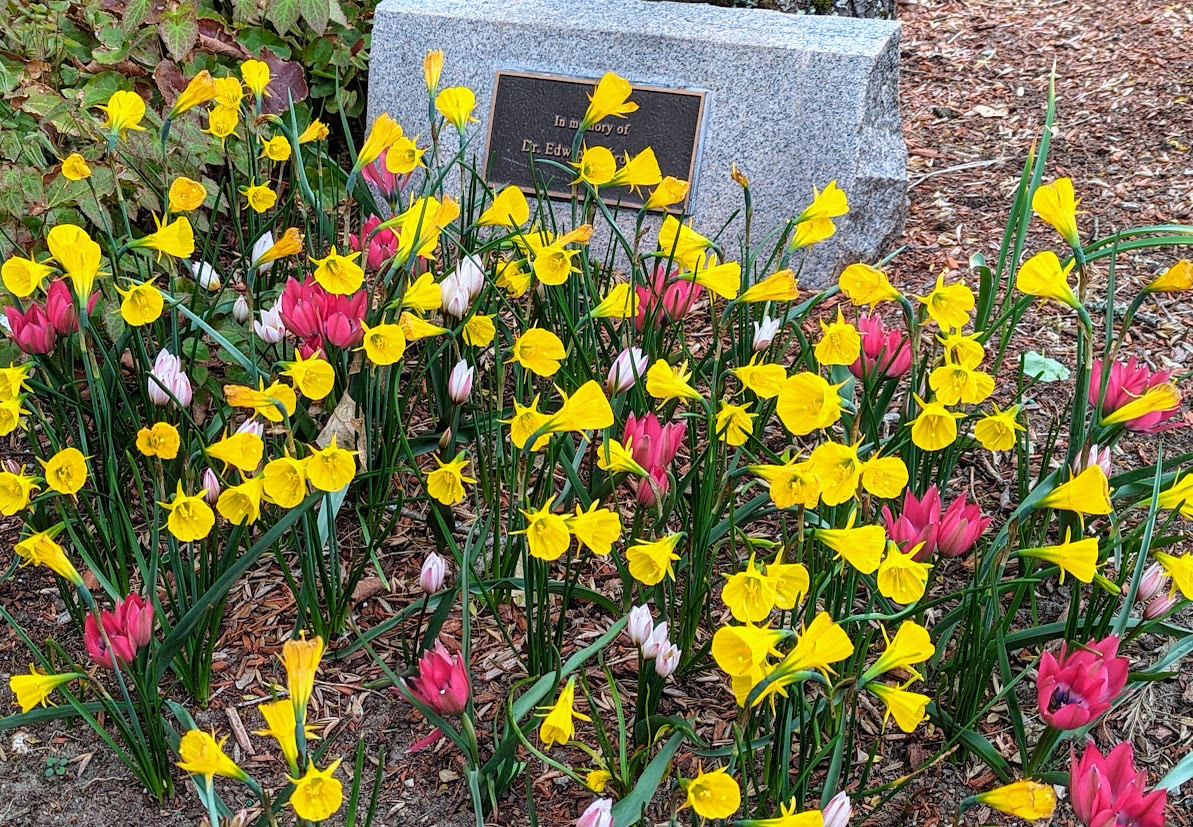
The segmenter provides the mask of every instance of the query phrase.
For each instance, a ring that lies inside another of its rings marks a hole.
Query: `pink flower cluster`
[[[923,544],[915,559],[924,560],[939,554],[946,557],[956,557],[967,553],[992,522],[992,518],[983,518],[978,504],[967,504],[967,494],[963,494],[945,509],[937,487],[932,485],[922,498],[917,499],[909,489],[905,493],[902,513],[896,518],[887,505],[882,512],[888,535],[905,554],[917,545]]]
[[[1093,360],[1088,396],[1089,404],[1097,407],[1103,384],[1107,384],[1101,411],[1104,415],[1112,413],[1143,394],[1151,388],[1170,381],[1170,371],[1152,371],[1144,364],[1132,357],[1126,362],[1117,361],[1112,364],[1105,380],[1102,360]],[[1125,423],[1126,429],[1137,432],[1152,433],[1178,427],[1183,423],[1165,423],[1180,412],[1179,406],[1171,410],[1144,414]]]
[[[350,235],[349,242],[353,251],[360,252],[365,249],[364,262],[365,268],[370,271],[377,271],[387,261],[396,255],[398,239],[394,232],[388,229],[382,229],[370,238],[370,234],[382,223],[380,218],[372,214],[364,223],[360,235]]]
[[[664,496],[669,486],[667,472],[675,457],[686,433],[686,422],[670,423],[664,427],[652,412],[638,418],[632,412],[627,419],[622,441],[629,445],[633,458],[649,473],[649,478],[636,482],[636,491],[639,502],[649,507],[654,505],[660,497]]]
[[[331,295],[310,277],[302,282],[289,278],[279,300],[282,320],[286,328],[303,342],[304,356],[321,349],[324,341],[338,348],[354,347],[360,343],[363,333],[361,325],[366,310],[367,292],[361,290],[350,296]]]
[[[152,603],[148,603],[135,593],[118,603],[114,611],[102,610],[98,623],[94,614],[90,614],[85,618],[84,637],[85,648],[94,662],[108,669],[114,669],[113,654],[117,663],[122,666],[132,662],[137,652],[151,640],[154,627],[154,611]]]
[[[31,302],[23,312],[14,306],[4,307],[11,337],[19,349],[28,354],[44,355],[52,350],[59,336],[66,336],[78,331],[78,320],[70,289],[65,280],[57,279],[49,284],[46,290],[45,303]],[[92,293],[87,306],[88,313],[93,312],[99,293]]]
[[[649,320],[653,325],[662,325],[682,319],[704,292],[704,288],[690,281],[677,278],[678,271],[667,274],[662,266],[656,269],[649,285],[635,287],[635,292],[639,300],[638,312],[634,321],[635,329],[641,331]]]
[[[1116,827],[1123,824],[1132,827],[1164,827],[1167,796],[1165,789],[1146,792],[1146,773],[1135,769],[1132,746],[1125,741],[1103,756],[1091,742],[1078,760],[1075,749],[1071,751],[1069,790],[1073,807],[1079,819],[1088,827]]]
[[[878,375],[884,379],[898,378],[906,374],[911,364],[911,348],[904,335],[901,331],[894,329],[888,331],[880,317],[863,315],[858,318],[857,327],[860,334],[862,347],[860,357],[850,366],[850,370],[857,378],[864,379]]]
[[[384,198],[392,200],[405,185],[409,179],[409,175],[399,175],[388,171],[386,164],[388,149],[385,149],[375,161],[361,168],[361,176],[369,183],[373,185]]]
[[[1094,721],[1107,711],[1126,685],[1129,667],[1128,658],[1116,656],[1120,639],[1116,636],[1110,636],[1100,641],[1090,642],[1080,649],[1069,650],[1067,644],[1062,644],[1058,658],[1045,651],[1039,663],[1037,683],[1037,699],[1042,719],[1050,726],[1064,730],[1079,729]]]
[[[418,674],[404,684],[416,699],[439,715],[445,717],[460,717],[465,713],[471,694],[471,689],[468,669],[459,653],[451,655],[441,641],[436,640],[433,648],[424,653],[418,664]],[[409,752],[414,752],[425,748],[436,742],[443,735],[437,728],[428,736],[410,747]]]

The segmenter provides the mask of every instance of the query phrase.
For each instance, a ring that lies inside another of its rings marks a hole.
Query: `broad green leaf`
[[[347,27],[349,24],[342,8],[338,0],[329,0],[329,12],[330,20],[341,26]]]
[[[180,61],[188,55],[198,36],[199,30],[193,7],[184,5],[174,12],[163,15],[159,25],[159,31],[162,40],[172,57]]]
[[[1170,791],[1175,796],[1183,784],[1193,778],[1193,751],[1189,751],[1157,784],[1156,788]]]
[[[678,731],[673,734],[645,768],[634,787],[627,796],[614,805],[612,812],[615,827],[631,827],[641,821],[645,808],[653,798],[665,776],[675,753],[684,740],[684,732]]]
[[[299,7],[303,18],[316,34],[322,35],[326,29],[330,14],[330,0],[299,0]]]
[[[297,22],[300,11],[299,0],[272,0],[268,12],[268,17],[280,34],[286,34],[293,25]]]
[[[151,4],[150,0],[128,0],[125,5],[125,9],[122,22],[122,26],[126,32],[130,32],[138,28],[144,21],[150,9]]]
[[[1023,355],[1023,374],[1035,378],[1042,382],[1066,381],[1070,376],[1070,369],[1058,361],[1034,351],[1029,351]]]
[[[82,88],[83,93],[80,108],[89,109],[99,104],[106,104],[113,93],[119,90],[131,89],[132,85],[126,77],[118,72],[108,71],[93,75]]]

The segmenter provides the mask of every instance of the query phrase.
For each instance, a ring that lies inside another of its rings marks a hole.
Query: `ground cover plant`
[[[23,441],[31,461],[0,473],[0,510],[25,522],[11,562],[54,571],[72,631],[45,641],[25,636],[33,665],[9,683],[21,710],[1,722],[7,728],[68,716],[82,720],[154,798],[196,794],[214,823],[371,822],[383,774],[365,771],[366,749],[319,736],[306,717],[322,660],[368,652],[398,694],[428,721],[421,749],[445,738],[463,757],[475,824],[537,817],[531,766],[554,769],[582,799],[580,825],[631,825],[642,819],[777,825],[847,824],[857,801],[876,811],[921,770],[960,753],[987,762],[995,780],[957,809],[985,806],[1032,821],[1053,815],[1059,785],[1084,823],[1164,824],[1166,796],[1193,772],[1187,756],[1162,780],[1137,775],[1129,747],[1090,739],[1102,715],[1180,669],[1193,641],[1179,616],[1193,594],[1189,456],[1164,451],[1163,434],[1180,420],[1179,379],[1134,360],[1127,333],[1144,304],[1177,301],[1193,287],[1192,228],[1163,224],[1092,236],[1071,180],[1048,175],[1049,120],[1037,151],[1027,158],[997,259],[940,275],[922,296],[903,293],[878,263],[853,263],[827,291],[798,286],[807,253],[849,219],[849,195],[828,181],[789,222],[751,214],[749,181],[739,171],[744,230],[724,232],[682,212],[689,183],[661,176],[651,150],[623,159],[583,140],[590,126],[635,110],[630,83],[608,74],[596,86],[567,163],[539,160],[537,192],[489,188],[477,172],[473,98],[433,51],[422,66],[429,123],[400,125],[381,115],[342,168],[326,149],[329,126],[278,98],[268,62],[247,59],[233,74],[198,72],[153,123],[139,94],[121,89],[82,119],[93,142],[61,163],[62,178],[87,183],[106,169],[134,176],[164,213],[139,222],[118,189],[94,196],[96,224],[60,223],[4,259],[11,366],[4,370],[0,430]],[[288,681],[253,713],[289,771],[278,784],[252,778],[193,717],[207,704],[228,595],[251,568],[272,557],[293,595],[294,635],[277,650]],[[388,621],[360,629],[351,597],[400,519],[422,519],[430,542],[415,601]],[[494,625],[521,667],[500,704],[477,708],[471,634],[480,617]],[[717,738],[669,706],[667,692],[709,677],[738,713]],[[1056,314],[1080,342],[1072,365],[1011,347],[1013,331],[1032,313]],[[995,454],[1017,469],[1009,520],[986,515],[960,469]],[[945,739],[907,778],[875,777],[886,734],[931,726]],[[227,162],[206,182],[171,173],[172,134],[190,124]],[[1115,273],[1121,256],[1156,250],[1168,263],[1115,315]],[[1157,462],[1113,467],[1108,450],[1139,433],[1157,441]],[[1065,388],[1064,414],[1032,422],[1026,409],[1043,388]],[[1012,755],[981,734],[980,721],[995,707],[1010,717]],[[151,175],[124,150],[143,131],[160,150]],[[1131,662],[1131,645],[1145,636],[1165,641],[1155,662]],[[605,202],[600,192],[625,187],[645,195],[642,209]],[[1025,247],[1029,222],[1054,228],[1050,250]],[[580,641],[575,621],[595,616],[602,631]],[[1111,297],[1100,314],[1086,300],[1094,282]],[[1060,602],[1039,599],[1053,581],[1064,587]],[[381,641],[397,641],[398,660],[377,653]],[[629,643],[632,664],[609,657]],[[563,185],[571,201],[546,199]]]

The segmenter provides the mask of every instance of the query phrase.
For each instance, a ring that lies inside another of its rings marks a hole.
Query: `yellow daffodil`
[[[154,457],[165,460],[171,460],[177,457],[180,446],[180,436],[176,427],[169,422],[157,422],[148,428],[141,428],[138,432],[136,439],[136,447],[145,457]]]
[[[785,370],[781,365],[769,363],[758,363],[759,356],[755,355],[746,365],[730,370],[741,381],[742,385],[760,398],[767,399],[779,396],[788,378]]]
[[[608,293],[588,314],[588,318],[633,318],[638,314],[640,301],[638,294],[632,290],[628,283],[618,283],[613,286]]]
[[[958,331],[952,331],[938,338],[944,349],[946,359],[967,369],[971,370],[977,368],[985,358],[985,346],[979,341],[980,333],[968,334],[963,334]]]
[[[83,582],[79,573],[67,557],[63,549],[48,532],[43,531],[34,533],[18,541],[14,546],[15,555],[24,559],[22,565],[39,565],[47,568],[77,586],[82,586]]]
[[[854,263],[845,268],[839,276],[838,283],[842,293],[856,306],[872,307],[885,302],[897,301],[901,298],[900,294],[891,284],[885,272],[875,267],[860,263]]]
[[[782,269],[770,275],[746,289],[738,298],[739,302],[751,303],[775,301],[779,302],[792,301],[799,297],[799,291],[797,282],[794,272],[790,269]]]
[[[270,84],[271,75],[269,65],[263,61],[252,59],[243,62],[240,67],[240,72],[245,84],[253,93],[259,102],[269,94],[266,88]]]
[[[195,247],[193,230],[189,221],[185,216],[178,216],[171,222],[164,225],[154,216],[157,231],[130,242],[128,246],[133,249],[148,248],[157,251],[159,260],[165,255],[177,258],[188,258],[194,253]]]
[[[792,250],[802,249],[817,244],[830,238],[835,234],[836,226],[830,218],[814,218],[797,224],[795,233],[790,246]]]
[[[976,795],[975,800],[998,811],[1030,821],[1037,821],[1051,818],[1055,810],[1056,798],[1052,785],[1028,780],[1020,780],[999,788]]]
[[[703,262],[704,254],[712,245],[711,241],[671,215],[667,215],[660,226],[658,233],[658,243],[660,254],[664,260],[673,261],[687,271],[693,271]]]
[[[928,630],[914,621],[904,621],[900,625],[893,638],[887,638],[886,629],[882,627],[882,633],[886,643],[886,648],[873,665],[866,669],[861,678],[863,684],[880,675],[896,670],[906,671],[913,679],[923,680],[922,676],[914,667],[929,660],[936,652]]]
[[[255,269],[266,263],[276,261],[282,258],[297,254],[302,251],[303,237],[302,233],[294,226],[286,229],[281,238],[274,242],[268,249],[252,262],[251,266]]]
[[[204,500],[205,490],[193,495],[184,494],[181,481],[177,481],[176,493],[170,502],[158,504],[168,511],[167,528],[175,538],[184,543],[204,539],[212,530],[215,520],[214,513]]]
[[[86,459],[77,448],[67,447],[57,452],[47,461],[39,461],[43,467],[43,474],[49,488],[61,494],[74,497],[86,482],[88,475],[86,464]]]
[[[631,473],[641,477],[647,477],[648,473],[633,457],[631,450],[631,445],[624,445],[613,437],[606,437],[598,451],[598,467],[612,474],[621,473]]]
[[[616,159],[612,152],[605,146],[584,147],[579,161],[569,164],[577,170],[577,177],[571,184],[585,183],[595,189],[607,184],[613,179],[616,169]]]
[[[1027,548],[1019,550],[1019,555],[1041,560],[1059,566],[1059,581],[1063,584],[1066,573],[1087,584],[1093,582],[1097,573],[1098,552],[1098,540],[1093,537],[1072,541],[1067,530],[1065,540],[1062,544],[1035,548]]]
[[[442,304],[442,289],[430,272],[425,272],[408,286],[401,299],[400,306],[404,308],[410,308],[422,313],[435,311],[440,309]]]
[[[588,772],[585,778],[585,786],[591,791],[598,794],[603,793],[607,786],[614,776],[606,769],[598,769]]]
[[[386,113],[382,113],[373,122],[368,136],[358,151],[357,158],[354,167],[354,171],[373,162],[403,135],[403,129]]]
[[[669,176],[664,176],[659,184],[651,193],[644,205],[644,209],[651,210],[661,210],[682,202],[686,199],[690,186],[688,181]]]
[[[1058,486],[1036,503],[1036,507],[1071,511],[1085,515],[1107,515],[1113,513],[1108,479],[1099,465],[1093,464],[1072,479]]]
[[[665,361],[659,358],[648,368],[646,378],[646,390],[652,397],[664,401],[672,399],[698,400],[704,399],[701,395],[688,381],[690,374],[686,369],[686,363],[674,369]]]
[[[304,359],[301,353],[295,352],[295,362],[282,363],[285,368],[280,372],[292,380],[295,388],[306,397],[316,401],[324,399],[334,387],[335,373],[333,368],[325,359],[315,356]]]
[[[1172,594],[1178,591],[1188,600],[1193,600],[1193,553],[1187,553],[1181,556],[1172,555],[1154,550],[1153,556],[1161,565],[1173,580]]]
[[[85,305],[91,295],[96,278],[104,274],[99,271],[101,263],[101,249],[81,227],[69,224],[59,224],[50,229],[46,239],[50,254],[61,266],[81,304]]]
[[[207,70],[202,70],[191,79],[187,86],[174,102],[168,114],[168,119],[173,119],[197,106],[210,102],[215,98],[217,90],[215,80]]]
[[[393,364],[400,360],[405,351],[406,344],[405,337],[399,324],[384,323],[371,327],[362,321],[363,338],[362,345],[356,350],[363,350],[369,361],[378,366],[385,366]]]
[[[293,704],[286,699],[262,703],[257,708],[266,722],[266,729],[254,731],[254,734],[263,737],[272,737],[278,745],[290,768],[292,773],[297,773],[298,750],[296,733],[297,725]],[[315,735],[313,728],[306,727],[305,737],[308,741],[314,739]]]
[[[515,399],[514,403],[514,415],[512,419],[502,422],[511,426],[511,441],[521,450],[526,450],[526,444],[530,437],[546,425],[551,418],[548,414],[538,411],[540,397],[536,395],[529,406],[524,406]],[[549,440],[549,431],[537,438],[529,450],[535,452],[541,450]]]
[[[403,311],[399,319],[398,323],[408,343],[430,337],[450,333],[449,329],[429,322],[412,313]]]
[[[788,803],[780,805],[779,815],[771,818],[738,820],[736,824],[740,827],[824,827],[824,818],[820,810],[809,810],[802,812],[797,812],[797,803],[794,796]]]
[[[386,155],[385,166],[390,173],[397,175],[410,175],[416,168],[425,166],[422,160],[426,150],[417,146],[417,136],[413,140],[403,135],[391,145]]]
[[[337,446],[337,438],[334,433],[327,446],[321,449],[313,449],[306,465],[307,476],[313,488],[326,492],[334,492],[339,491],[349,484],[355,476],[356,470],[355,453]]]
[[[259,157],[268,159],[276,163],[282,163],[288,161],[291,156],[291,147],[287,139],[283,136],[278,135],[267,140],[264,136],[258,136],[262,144],[262,149]]]
[[[31,412],[23,407],[21,397],[0,402],[0,436],[6,436],[14,431],[20,426],[21,418],[27,415]]]
[[[729,445],[735,447],[745,444],[753,432],[753,422],[756,416],[747,410],[753,403],[735,404],[723,399],[715,419],[714,427],[717,438]]]
[[[848,563],[862,574],[872,574],[878,569],[887,543],[886,532],[884,526],[874,525],[854,527],[857,512],[851,512],[847,525],[842,529],[820,528],[813,532],[815,537],[828,548],[836,552],[838,557]]]
[[[547,330],[533,326],[517,337],[511,350],[511,361],[539,376],[549,377],[558,372],[562,360],[566,358],[567,352],[558,336]]]
[[[426,492],[436,500],[446,506],[451,506],[463,501],[466,495],[465,483],[474,484],[476,479],[463,475],[469,461],[466,455],[462,452],[445,464],[437,455],[433,458],[437,465],[437,469],[427,474],[426,481]]]
[[[807,594],[810,584],[810,577],[807,569],[803,564],[783,562],[783,548],[779,547],[774,560],[764,566],[765,576],[774,584],[775,594],[775,607],[788,612],[795,608]]]
[[[1068,281],[1068,277],[1076,261],[1071,261],[1063,267],[1055,253],[1048,251],[1035,254],[1021,265],[1016,277],[1016,288],[1024,294],[1053,300],[1069,306],[1075,309],[1080,307],[1080,302]]]
[[[34,293],[53,272],[53,268],[36,260],[32,256],[28,258],[13,256],[6,260],[0,269],[0,275],[6,288],[19,298],[26,298]]]
[[[750,624],[741,626],[723,625],[714,633],[711,650],[714,660],[722,671],[731,677],[740,677],[749,675],[770,657],[780,655],[776,645],[787,636],[784,632]]]
[[[441,50],[428,50],[423,62],[423,72],[425,85],[429,94],[434,94],[439,85],[440,79],[444,64],[444,52]]]
[[[944,274],[940,273],[932,291],[925,297],[915,297],[919,301],[926,305],[928,315],[939,326],[942,331],[959,330],[968,323],[970,314],[975,306],[975,297],[972,290],[966,285],[962,283],[946,285],[944,281]]]
[[[820,484],[809,460],[801,462],[790,462],[780,465],[751,465],[747,469],[768,482],[770,497],[777,508],[786,509],[798,505],[806,507],[814,507],[820,500]]]
[[[589,103],[579,129],[584,131],[607,117],[623,117],[638,110],[638,104],[629,100],[632,88],[629,82],[623,78],[611,72],[605,74],[597,84],[595,90],[589,97]]]
[[[566,518],[568,530],[576,537],[579,543],[598,556],[606,556],[611,552],[613,543],[619,539],[622,530],[621,517],[615,509],[599,508],[595,501],[585,510],[577,503],[575,515]]]
[[[216,508],[220,515],[235,525],[246,524],[252,525],[260,516],[261,503],[264,495],[264,476],[257,476],[245,480],[241,484],[224,488],[217,501]]]
[[[395,260],[399,263],[405,263],[415,256],[434,260],[442,230],[459,216],[459,203],[446,196],[442,201],[429,197],[423,197],[415,200],[397,219],[398,246],[395,255]]]
[[[829,219],[843,216],[849,212],[848,200],[845,193],[837,187],[836,180],[829,183],[822,192],[813,187],[814,201],[796,218],[797,224],[821,219]]]
[[[1173,381],[1152,386],[1141,395],[1133,399],[1111,413],[1103,416],[1100,423],[1105,426],[1126,423],[1140,417],[1155,413],[1172,411],[1180,407],[1182,399],[1180,392]]]
[[[329,254],[323,259],[309,259],[316,266],[312,276],[318,284],[330,293],[337,295],[349,295],[355,293],[364,281],[364,271],[355,261],[362,254],[355,252],[345,255],[338,254],[337,248],[333,245]]]
[[[519,533],[525,534],[530,555],[538,559],[550,562],[558,559],[569,547],[571,538],[566,519],[562,516],[552,513],[551,509],[555,498],[551,496],[542,507],[532,512],[522,511],[528,527]]]
[[[181,213],[193,211],[202,205],[207,196],[207,192],[203,184],[185,176],[178,176],[171,184],[168,194],[168,211],[172,213]]]
[[[815,355],[818,362],[823,365],[851,365],[859,358],[861,350],[861,338],[858,329],[845,321],[840,306],[838,306],[836,320],[828,324],[821,320],[822,337],[815,347]]]
[[[120,308],[122,317],[129,326],[137,327],[154,322],[161,316],[164,305],[164,299],[160,290],[151,281],[141,284],[133,284],[128,290],[123,290],[117,285],[116,290],[123,297]]]
[[[28,390],[26,382],[29,375],[33,368],[32,364],[28,364],[12,365],[6,368],[0,368],[0,401],[9,401],[17,398]]]
[[[1057,231],[1072,248],[1080,248],[1080,240],[1076,220],[1076,212],[1079,201],[1075,199],[1074,189],[1071,178],[1059,178],[1052,183],[1038,187],[1032,196],[1032,209],[1042,220]]]
[[[243,781],[248,778],[247,773],[222,751],[228,737],[216,741],[213,734],[195,728],[185,733],[180,740],[178,750],[180,760],[176,766],[191,774],[205,777],[209,781],[214,775]]]
[[[627,187],[633,192],[638,193],[642,187],[658,185],[662,180],[662,175],[654,151],[651,147],[647,147],[632,157],[626,152],[623,165],[613,176],[610,185]]]
[[[505,261],[498,261],[497,268],[497,277],[495,281],[495,286],[508,292],[512,298],[521,298],[528,291],[532,281],[532,275],[523,268],[521,262],[513,260]]]
[[[549,245],[540,249],[532,260],[532,269],[535,276],[544,284],[550,286],[557,286],[565,283],[573,272],[577,272],[577,268],[572,263],[572,259],[578,252],[565,249],[561,246]]]
[[[856,447],[832,442],[826,442],[817,446],[812,452],[809,458],[810,468],[815,475],[820,485],[820,494],[825,504],[831,506],[841,504],[855,495],[859,484],[862,464],[858,456]]]
[[[73,672],[58,674],[48,674],[40,672],[31,664],[29,674],[15,674],[9,678],[10,689],[22,713],[27,713],[37,707],[46,705],[50,696],[54,690],[70,681],[84,677],[83,673]]]
[[[1193,518],[1193,474],[1186,473],[1182,474],[1178,473],[1168,487],[1160,492],[1157,503],[1159,508],[1167,510],[1174,510],[1179,509],[1181,514],[1189,518]]]
[[[909,472],[903,460],[896,456],[881,457],[875,456],[866,460],[861,467],[861,483],[864,489],[874,496],[886,499],[894,499],[900,496],[907,485],[909,478]]]
[[[722,592],[722,600],[730,610],[733,617],[740,622],[757,623],[767,619],[776,604],[776,583],[765,573],[755,565],[755,558],[752,553],[745,569],[726,576],[726,582]]]
[[[40,489],[36,477],[24,475],[24,466],[22,465],[18,473],[6,470],[0,472],[0,515],[11,517],[28,507],[32,493]]]
[[[524,224],[529,218],[529,206],[524,194],[518,187],[511,185],[504,188],[496,195],[491,204],[481,215],[477,221],[477,226],[494,226],[503,227],[511,230]]]
[[[247,206],[251,207],[257,214],[263,213],[274,207],[277,201],[277,194],[267,183],[257,184],[239,188],[240,193],[245,197]]]
[[[614,417],[609,401],[599,383],[593,379],[585,383],[570,396],[565,395],[560,410],[550,417],[547,423],[552,432],[561,431],[570,431],[579,432],[605,429],[613,425]]]
[[[885,706],[884,725],[893,715],[899,728],[906,733],[914,732],[917,726],[926,719],[926,706],[932,699],[924,694],[910,691],[905,688],[878,683],[867,684],[866,689],[881,700]]]
[[[218,108],[237,110],[245,94],[245,87],[238,78],[231,75],[214,79],[215,94],[213,111]]]
[[[699,772],[696,777],[681,784],[687,797],[681,808],[689,807],[703,819],[727,819],[741,807],[741,793],[739,784],[723,767],[711,772]]]
[[[827,612],[820,612],[799,636],[795,646],[782,660],[772,673],[770,685],[754,699],[753,705],[757,705],[767,698],[777,694],[786,695],[786,688],[797,681],[800,673],[815,670],[827,676],[835,673],[831,665],[853,656],[855,646],[846,632],[831,617]]]
[[[300,777],[293,777],[289,779],[295,786],[290,796],[289,803],[298,817],[310,822],[322,822],[332,817],[341,807],[343,800],[342,782],[332,776],[342,761],[338,758],[324,770],[318,770],[313,762],[308,763],[305,774]]]
[[[476,102],[474,93],[470,88],[462,86],[445,88],[436,95],[435,102],[435,110],[455,127],[456,131],[462,135],[468,122],[478,122],[472,115]]]
[[[574,719],[590,721],[588,716],[574,710],[575,692],[575,679],[573,675],[561,691],[555,703],[539,713],[544,717],[539,729],[539,736],[545,749],[549,750],[556,745],[564,745],[574,737]]]
[[[262,474],[264,492],[271,501],[284,508],[292,508],[300,504],[307,497],[307,458],[299,459],[291,457],[288,453],[282,457],[275,458],[266,464]]]
[[[293,415],[297,407],[297,399],[293,388],[278,382],[273,382],[267,388],[264,384],[263,379],[259,379],[258,389],[240,385],[225,385],[224,390],[225,399],[231,407],[248,408],[269,421],[275,423],[280,423],[287,417]]]
[[[217,138],[223,143],[226,139],[234,133],[239,123],[239,114],[236,108],[221,106],[216,106],[209,111],[208,118],[208,127],[205,131]]]
[[[106,105],[100,106],[107,116],[102,128],[109,134],[109,140],[114,141],[118,138],[126,141],[128,131],[144,131],[145,127],[140,124],[146,113],[145,101],[133,91],[118,90],[111,95]]]
[[[986,373],[947,362],[936,368],[929,374],[929,385],[935,395],[937,401],[947,406],[962,404],[976,405],[985,401],[994,391],[994,378]]]
[[[914,559],[915,554],[919,551],[918,547],[911,549],[906,553],[902,552],[897,544],[888,541],[886,554],[878,568],[876,580],[881,594],[896,603],[903,605],[909,605],[923,598],[931,565]]]
[[[1175,263],[1163,274],[1154,279],[1145,289],[1148,293],[1163,292],[1167,293],[1184,292],[1193,290],[1193,260],[1183,259]]]
[[[1019,406],[1015,405],[1005,411],[1001,411],[995,406],[993,414],[987,414],[974,425],[974,436],[985,449],[994,452],[1011,450],[1017,442],[1016,431],[1022,431],[1026,428],[1017,421]]]
[[[251,432],[240,432],[224,438],[206,448],[207,455],[224,463],[225,468],[230,465],[243,473],[250,473],[256,470],[262,461],[264,453],[264,443],[261,437]]]
[[[957,419],[963,415],[948,410],[940,401],[926,402],[913,393],[914,398],[921,408],[920,412],[911,424],[913,443],[924,451],[938,451],[950,446],[957,438]]]
[[[487,347],[494,339],[496,332],[496,328],[493,315],[476,313],[465,322],[462,332],[462,340],[469,346],[480,348]]]
[[[327,139],[329,135],[329,129],[325,123],[318,119],[313,119],[310,123],[298,137],[298,143],[301,145],[308,143],[322,141]]]
[[[296,720],[305,723],[307,705],[313,690],[315,678],[324,649],[323,637],[317,635],[308,640],[305,631],[301,631],[298,639],[289,639],[283,645],[281,659],[286,672],[291,704],[295,712]]]
[[[684,535],[678,533],[674,533],[652,542],[639,542],[627,549],[626,556],[631,576],[644,585],[653,586],[659,583],[666,577],[675,578],[673,563],[681,558],[674,550]]]
[[[62,175],[70,181],[74,182],[87,179],[91,176],[91,170],[83,156],[76,152],[71,154],[63,160],[61,169]]]

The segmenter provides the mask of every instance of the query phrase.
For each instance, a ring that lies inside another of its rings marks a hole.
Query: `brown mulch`
[[[975,251],[993,259],[1025,155],[1042,130],[1049,73],[1057,65],[1058,112],[1048,177],[1072,175],[1085,210],[1084,231],[1163,222],[1193,223],[1193,50],[1193,5],[1136,3],[1129,0],[1015,0],[946,2],[907,0],[899,5],[903,29],[903,128],[910,151],[911,206],[904,251],[891,267],[894,283],[912,292],[929,284],[943,267],[960,274]],[[386,778],[379,810],[381,824],[468,824],[468,799],[461,760],[447,741],[413,757],[403,751],[429,730],[390,690],[364,690],[381,673],[363,654],[341,661],[328,660],[313,702],[324,737],[341,737],[332,752],[350,757],[356,737],[366,737],[371,755],[386,746]],[[48,824],[133,823],[168,823],[122,777],[116,762],[86,758],[95,742],[82,727],[62,725],[0,739],[0,791],[20,789],[22,810],[0,808],[0,824],[12,815]],[[294,603],[269,557],[232,594],[214,682],[212,708],[198,716],[227,735],[235,715],[250,732],[261,724],[253,708],[285,680],[275,656],[294,622]],[[1104,741],[1130,736],[1153,782],[1189,747],[1193,685],[1187,676],[1148,689],[1147,714],[1120,714],[1107,721]],[[925,774],[880,814],[865,813],[871,825],[935,825],[951,823],[957,800],[993,782],[975,764],[943,762]],[[376,581],[357,607],[356,622],[368,629],[413,600],[421,558],[430,542],[425,524],[409,518],[380,556],[389,589]],[[473,635],[482,749],[512,681],[525,676],[491,621],[481,618]],[[1193,351],[1187,302],[1179,299],[1151,309],[1153,322],[1139,325],[1130,343],[1157,366],[1186,369]],[[664,711],[697,718],[703,732],[725,739],[733,712],[722,682],[710,671],[668,691]],[[26,568],[6,589],[5,602],[38,638],[65,635],[50,576]],[[568,824],[589,800],[533,760],[529,767],[541,823]],[[277,754],[262,738],[233,736],[228,749],[256,775],[279,781]],[[883,742],[882,777],[893,778],[910,769],[907,759],[934,751],[931,732],[914,744],[896,731]],[[1073,345],[1055,310],[1045,308],[1023,340],[1060,359]],[[22,669],[28,660],[18,638],[8,630],[0,632],[0,674]],[[1136,288],[1171,259],[1150,254],[1134,258],[1122,272]],[[40,778],[47,754],[72,758],[72,774],[65,781]],[[632,691],[633,657],[617,647],[610,654],[611,667]],[[1169,824],[1189,825],[1189,791],[1169,808]],[[578,645],[586,643],[607,620],[594,616],[579,623]],[[1057,249],[1049,231],[1033,228],[1028,250]],[[377,647],[396,670],[402,667],[393,641],[381,640]],[[184,791],[179,800],[193,825],[200,817],[194,797]],[[521,824],[518,808],[506,802],[498,824]],[[84,803],[71,811],[50,804],[70,796]],[[453,649],[461,630],[448,622],[444,635]],[[11,702],[6,685],[1,685],[0,706]],[[11,519],[0,529],[7,537],[17,526]],[[610,574],[598,564],[592,573],[598,580]],[[991,823],[991,814],[977,811],[981,823]],[[1134,446],[1145,462],[1149,446]],[[1072,823],[1064,810],[1057,823]]]

